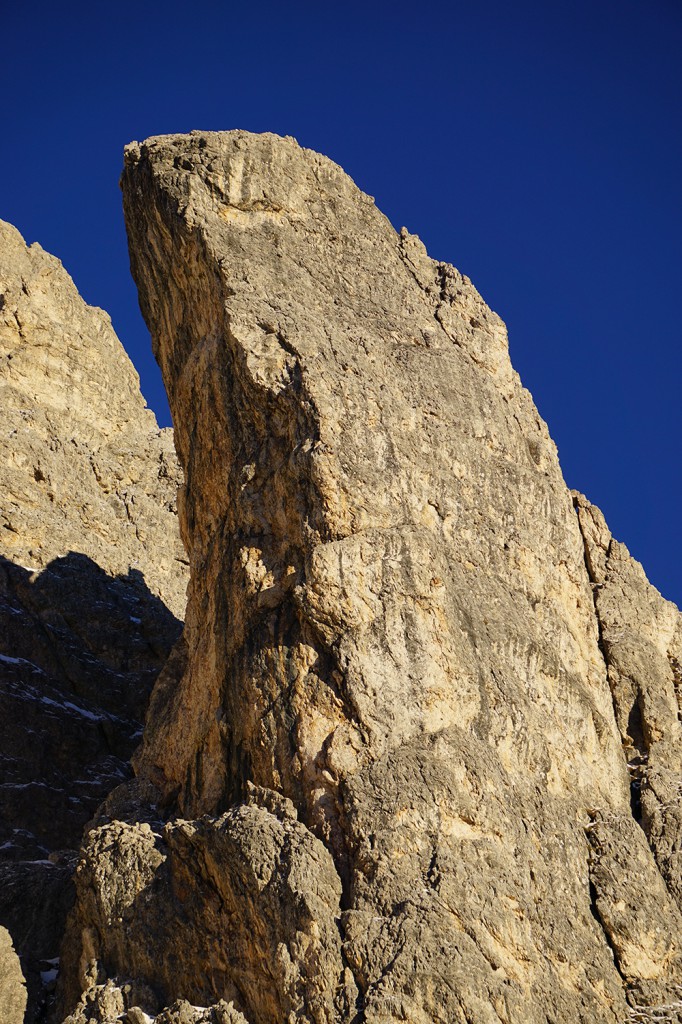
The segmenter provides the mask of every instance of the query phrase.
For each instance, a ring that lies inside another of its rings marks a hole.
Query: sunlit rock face
[[[71,876],[84,827],[108,792],[130,775],[129,758],[139,741],[150,689],[180,631],[188,572],[177,526],[176,491],[181,477],[169,430],[160,431],[139,390],[139,379],[103,311],[87,306],[59,261],[35,245],[28,247],[14,227],[0,221],[0,717],[0,923],[8,928],[29,980],[29,1021],[40,1011],[40,974],[52,980],[72,891]]]
[[[0,926],[0,1018],[6,1024],[23,1024],[27,998],[24,980],[19,960],[13,947],[11,937],[5,928]]]
[[[641,779],[642,813],[633,813],[631,749],[623,746],[623,713],[611,690],[621,665],[607,648],[593,562],[603,538],[586,535],[585,508],[577,516],[548,432],[509,362],[505,327],[458,270],[430,259],[416,236],[396,232],[374,205],[333,162],[274,135],[196,133],[151,139],[128,147],[122,183],[133,273],[167,387],[184,475],[179,517],[192,572],[184,642],[157,683],[136,767],[139,803],[129,800],[119,822],[91,831],[76,879],[78,895],[64,952],[62,1010],[77,1024],[105,998],[166,1021],[178,999],[257,1024],[289,1022],[617,1024],[635,1004],[673,1004],[682,980],[674,847]],[[671,640],[670,673],[651,686],[671,687],[678,640]],[[677,612],[664,611],[667,632],[679,639]],[[606,555],[612,596],[616,605],[616,563]],[[665,705],[671,745],[680,728]],[[623,602],[640,600],[626,578]]]
[[[39,571],[72,552],[87,556],[109,575],[135,577],[179,619],[184,614],[186,581],[181,567],[185,558],[176,525],[176,491],[181,476],[173,448],[172,431],[159,429],[140,392],[139,378],[103,310],[86,305],[60,261],[36,244],[27,247],[17,229],[0,221],[0,471],[2,475],[2,504],[0,508],[1,554],[9,561]]]

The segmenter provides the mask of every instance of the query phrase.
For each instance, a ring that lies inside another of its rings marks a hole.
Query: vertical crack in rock
[[[662,991],[661,978],[679,976],[681,962],[679,939],[682,934],[682,918],[676,905],[669,897],[663,878],[655,872],[642,885],[651,853],[644,834],[631,818],[620,818],[595,810],[586,829],[590,850],[590,878],[595,916],[600,923],[614,956],[614,962],[625,983],[629,1001],[634,1004],[656,1002],[662,994],[673,995],[679,986],[668,982]]]
[[[616,717],[630,778],[632,814],[645,832],[660,871],[674,900],[682,907],[682,863],[679,852],[682,835],[682,759],[678,676],[676,670],[682,645],[682,616],[673,604],[664,600],[647,580],[641,567],[629,554],[626,548],[612,537],[600,510],[575,491],[573,500],[585,546],[586,565],[592,582],[596,616]]]
[[[592,591],[599,649],[601,653],[608,679],[609,669],[609,660],[604,633],[604,626],[599,612],[598,599],[598,590],[605,585],[605,572],[611,548],[612,538],[603,539],[604,546],[595,548],[590,543],[585,521],[585,510],[588,506],[591,510],[596,507],[589,505],[584,497],[577,492],[572,492],[573,501],[583,542],[585,563]],[[636,813],[636,805],[639,801],[640,778],[632,778],[631,761],[627,761],[630,778],[631,808],[636,821],[641,821],[641,813]],[[618,704],[615,695],[612,690],[613,713],[617,716]],[[594,556],[601,555],[601,562]]]
[[[509,362],[505,326],[460,272],[430,259],[420,241],[405,230],[399,235],[337,165],[287,139],[238,131],[161,137],[127,147],[122,183],[133,275],[167,387],[185,479],[178,510],[192,572],[183,651],[159,681],[135,766],[138,786],[156,788],[158,807],[196,821],[169,821],[164,830],[171,901],[148,887],[125,919],[125,948],[113,938],[99,891],[125,891],[114,853],[136,829],[132,815],[112,838],[110,869],[82,873],[65,956],[69,963],[63,1006],[73,1006],[100,969],[112,979],[133,975],[156,989],[160,1006],[182,998],[229,999],[252,1024],[310,1023],[616,1024],[628,1016],[628,998],[662,1005],[680,982],[679,916],[632,813],[618,716],[600,647],[584,543],[547,429]],[[150,914],[167,913],[150,963],[143,958]],[[600,856],[584,837],[598,810]],[[179,970],[157,966],[171,950]],[[100,828],[88,840],[102,858]]]

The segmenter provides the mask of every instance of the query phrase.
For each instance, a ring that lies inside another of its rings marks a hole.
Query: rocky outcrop
[[[139,740],[149,692],[180,630],[186,584],[185,557],[177,531],[176,492],[180,477],[170,430],[159,430],[140,393],[138,377],[114,333],[108,315],[85,304],[60,262],[36,245],[27,247],[16,229],[0,221],[0,698],[3,727],[0,745],[0,920],[9,930],[24,963],[32,995],[28,1018],[34,1016],[40,974],[52,980],[67,909],[73,897],[71,878],[84,826],[108,792],[130,774],[128,760]]]
[[[77,977],[64,976],[63,984],[86,987],[86,1003],[103,983],[120,1001],[120,1013],[135,1005],[152,1015],[162,1012],[158,994],[181,991],[192,1005],[212,1003],[218,992],[231,1002],[264,1001],[271,1019],[288,1020],[302,1013],[303,1019],[326,1020],[325,1008],[337,1001],[346,981],[341,956],[341,939],[337,925],[341,896],[341,883],[328,850],[298,819],[291,802],[251,787],[248,802],[215,819],[124,824],[118,820],[91,832],[76,877],[81,900],[66,937],[65,948],[80,948],[83,920],[88,920],[88,949],[83,949]],[[148,979],[146,991],[138,992],[139,985],[126,992],[126,978]],[[106,975],[94,954],[104,942],[108,949]],[[178,942],[178,921],[183,921],[183,940]],[[273,985],[263,986],[265,977],[272,977]]]
[[[612,537],[601,512],[577,492],[574,500],[585,542],[586,561],[592,584],[602,646],[619,730],[630,776],[632,813],[645,832],[667,887],[682,909],[682,748],[680,723],[682,719],[682,617],[674,604],[663,599],[647,579],[642,566],[631,557],[626,547]]]
[[[164,1014],[178,998],[216,1006],[221,998],[251,1024],[412,1021],[481,1024],[605,1024],[674,1012],[682,982],[680,910],[676,903],[674,812],[667,806],[676,767],[663,749],[679,739],[669,692],[675,681],[677,614],[654,599],[631,567],[622,577],[602,522],[581,504],[576,515],[548,432],[509,362],[504,325],[456,269],[429,259],[418,238],[395,230],[337,166],[288,139],[234,132],[157,138],[128,148],[122,182],[133,272],[167,386],[185,478],[179,514],[192,572],[184,642],[157,684],[142,746],[135,756],[139,804],[132,793],[117,822],[91,831],[76,879],[78,895],[64,950],[63,1015],[114,992],[120,1013]],[[641,816],[630,800],[634,750],[653,759],[653,742],[662,744],[655,771],[641,773]],[[618,588],[634,641],[617,658]],[[658,681],[634,673],[645,639],[655,651]],[[652,617],[637,624],[636,606],[646,592]],[[633,703],[640,708],[641,731],[627,731]],[[134,986],[154,991],[145,1010]],[[667,638],[651,639],[662,621]]]
[[[26,993],[25,984],[19,960],[13,948],[11,937],[5,928],[0,927],[0,1019],[5,1024],[23,1024],[26,1005]]]
[[[186,559],[177,534],[175,496],[180,477],[170,429],[160,431],[139,390],[139,378],[115,334],[108,314],[85,303],[59,261],[36,244],[27,247],[15,227],[0,221],[0,364],[2,500],[0,525],[3,556],[14,564],[28,565],[34,573],[45,569],[55,559],[76,552],[87,556],[110,576],[136,576],[179,618],[184,613],[186,580],[181,567]]]

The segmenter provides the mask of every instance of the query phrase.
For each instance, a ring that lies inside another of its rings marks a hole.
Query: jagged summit
[[[139,377],[113,330],[110,317],[104,310],[86,305],[60,261],[36,243],[28,247],[15,227],[0,220],[0,278],[3,287],[2,320],[2,384],[22,394],[31,402],[38,403],[44,411],[60,417],[81,430],[109,436],[133,428],[150,431],[156,428],[156,420],[140,393]]]
[[[174,521],[174,490],[179,482],[171,431],[159,429],[139,390],[139,377],[115,334],[108,314],[84,302],[61,263],[37,244],[27,247],[17,229],[0,221],[0,394],[3,422],[0,444],[3,493],[0,526],[3,530],[2,553],[15,562],[38,568],[71,551],[84,552],[110,573],[126,572],[134,565],[152,588],[180,616],[184,610],[184,587],[177,567],[184,554],[178,540],[162,551],[150,551],[144,536],[164,533],[164,520]]]

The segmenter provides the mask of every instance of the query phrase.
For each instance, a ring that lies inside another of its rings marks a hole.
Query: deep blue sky
[[[87,301],[105,307],[141,375],[143,392],[163,423],[169,418],[129,271],[118,183],[124,143],[153,134],[239,127],[288,134],[339,162],[394,223],[420,235],[434,257],[452,262],[471,279],[509,326],[512,359],[557,442],[565,478],[601,506],[615,535],[624,541],[665,595],[682,605],[680,348],[682,330],[679,304],[682,255],[682,4],[679,0],[501,0],[422,2],[200,2],[6,3],[2,4],[0,215],[62,259]]]

